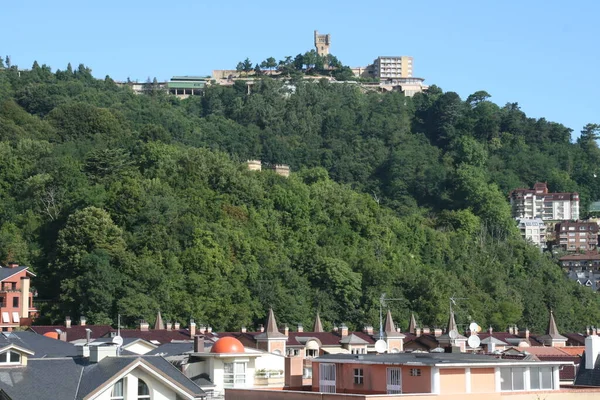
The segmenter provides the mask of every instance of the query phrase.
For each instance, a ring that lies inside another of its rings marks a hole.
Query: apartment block
[[[509,196],[512,209],[512,214],[514,218],[526,218],[530,219],[539,218],[543,220],[579,220],[579,197],[578,193],[549,193],[546,183],[539,182],[535,184],[533,189],[521,188],[513,190]]]
[[[565,251],[587,251],[596,249],[598,245],[598,225],[594,222],[584,222],[578,221],[574,222],[566,221],[564,222],[557,223],[555,227],[557,247]]]
[[[517,219],[519,229],[522,237],[527,241],[529,241],[539,247],[543,250],[547,248],[546,230],[546,226],[543,220],[540,218],[529,219],[525,218]]]
[[[392,82],[395,80],[403,78],[409,78],[413,76],[413,57],[407,56],[379,56],[373,63],[373,73],[374,77],[379,78],[381,82]]]

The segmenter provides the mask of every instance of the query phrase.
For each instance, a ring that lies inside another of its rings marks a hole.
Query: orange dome
[[[223,337],[216,341],[211,350],[212,353],[244,353],[244,347],[242,343],[237,339],[233,337]]]
[[[59,339],[59,334],[57,332],[53,332],[51,331],[44,334],[43,335],[43,336],[48,337],[54,339]]]

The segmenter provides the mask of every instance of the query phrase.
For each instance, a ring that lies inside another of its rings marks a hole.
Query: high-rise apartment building
[[[526,189],[522,188],[513,190],[509,196],[512,209],[512,215],[516,218],[540,218],[543,220],[579,220],[579,197],[578,193],[549,193],[546,183],[539,182],[535,184],[533,189]]]
[[[530,219],[522,218],[518,220],[518,227],[520,231],[521,235],[525,240],[529,241],[539,247],[543,250],[547,247],[546,240],[546,226],[543,220],[540,218]]]
[[[596,249],[598,245],[598,234],[599,228],[597,222],[574,222],[564,221],[556,224],[555,228],[556,236],[556,242],[558,247],[565,251],[587,251]]]

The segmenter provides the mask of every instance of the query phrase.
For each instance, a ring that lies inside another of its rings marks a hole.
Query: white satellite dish
[[[451,339],[456,339],[458,336],[458,332],[455,330],[450,330],[448,334]]]
[[[469,347],[473,348],[474,349],[479,347],[481,342],[480,338],[477,336],[474,335],[469,337],[468,342]]]
[[[470,332],[474,333],[477,332],[478,327],[479,327],[477,323],[473,322],[469,325]]]
[[[119,347],[123,345],[123,338],[120,336],[115,336],[114,338],[113,336],[112,342],[114,345],[119,346]]]
[[[375,344],[375,349],[377,353],[384,353],[387,349],[387,343],[383,340],[379,339],[381,340],[377,340]]]

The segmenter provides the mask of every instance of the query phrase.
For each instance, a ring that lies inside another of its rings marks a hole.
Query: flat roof
[[[391,364],[410,365],[433,366],[472,366],[474,365],[483,367],[497,365],[551,365],[572,364],[571,362],[549,361],[551,362],[535,361],[527,361],[511,359],[503,359],[488,355],[464,353],[388,353],[384,354],[364,354],[360,355],[352,354],[332,354],[320,356],[312,361],[315,362],[359,363],[368,364]]]

